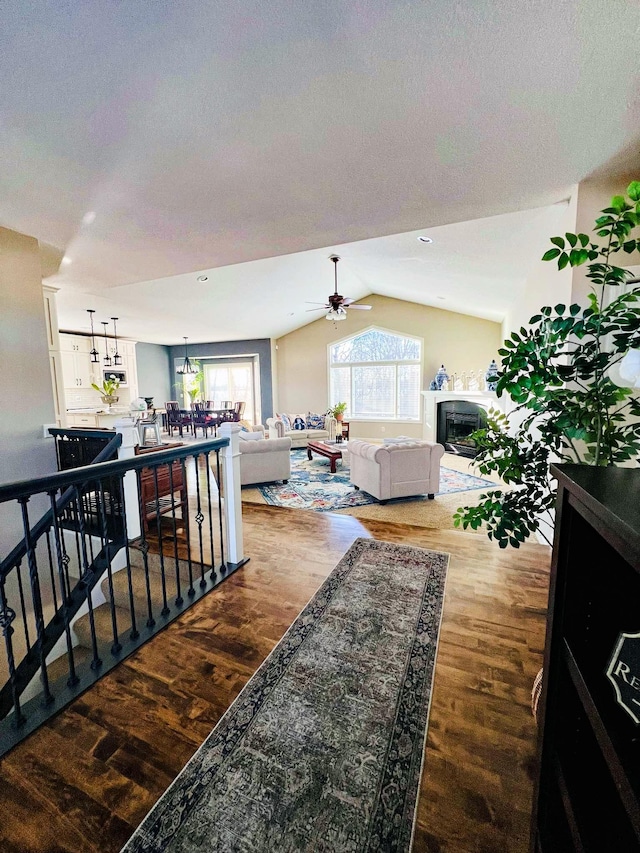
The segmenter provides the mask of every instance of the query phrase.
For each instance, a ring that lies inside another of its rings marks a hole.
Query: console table
[[[560,464],[550,469],[559,482],[544,662],[544,678],[539,710],[539,769],[535,789],[530,850],[534,853],[563,853],[567,851],[593,851],[599,853],[627,853],[640,850],[640,469],[606,468]]]

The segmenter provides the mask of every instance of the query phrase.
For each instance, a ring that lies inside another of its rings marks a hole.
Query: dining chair
[[[217,426],[216,419],[205,411],[207,407],[205,403],[197,402],[192,404],[193,414],[193,425],[194,435],[195,437],[197,428],[200,427],[203,431],[203,435],[206,439],[210,427],[217,435]]]
[[[193,428],[193,420],[191,414],[181,410],[178,401],[166,401],[165,406],[167,417],[167,428],[170,435],[173,435],[173,430],[178,429],[180,437],[183,437],[183,431],[186,426],[188,432]]]

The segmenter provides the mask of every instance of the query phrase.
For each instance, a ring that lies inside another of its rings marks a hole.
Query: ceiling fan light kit
[[[334,293],[329,295],[327,303],[318,308],[310,309],[306,309],[309,311],[324,310],[329,309],[328,313],[325,315],[325,319],[334,321],[335,322],[345,320],[347,316],[347,308],[363,310],[371,310],[371,305],[357,305],[353,304],[354,300],[349,297],[344,297],[338,293],[337,271],[337,267],[340,257],[336,255],[331,255],[329,259],[334,263]]]

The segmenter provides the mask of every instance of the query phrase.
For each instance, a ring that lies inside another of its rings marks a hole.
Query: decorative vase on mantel
[[[498,367],[496,362],[493,358],[485,374],[486,389],[492,392],[496,392],[499,376]]]
[[[436,390],[440,391],[444,390],[448,390],[448,386],[449,376],[443,363],[435,375]]]

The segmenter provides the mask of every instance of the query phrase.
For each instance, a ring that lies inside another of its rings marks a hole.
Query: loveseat
[[[241,486],[280,480],[287,482],[291,473],[291,462],[290,458],[291,442],[290,438],[273,439],[265,440],[262,427],[257,427],[251,432],[239,433],[240,469]]]
[[[293,448],[306,448],[309,441],[318,441],[335,440],[337,432],[337,421],[332,415],[318,415],[310,413],[302,414],[290,414],[277,416],[266,421],[270,439],[282,438],[286,437],[291,439]],[[304,427],[300,429],[295,428],[296,422],[299,426],[304,422]]]
[[[351,483],[382,502],[391,499],[427,494],[430,500],[439,491],[440,471],[440,461],[444,453],[443,445],[426,441],[408,441],[380,446],[359,440],[351,440],[348,445]]]

